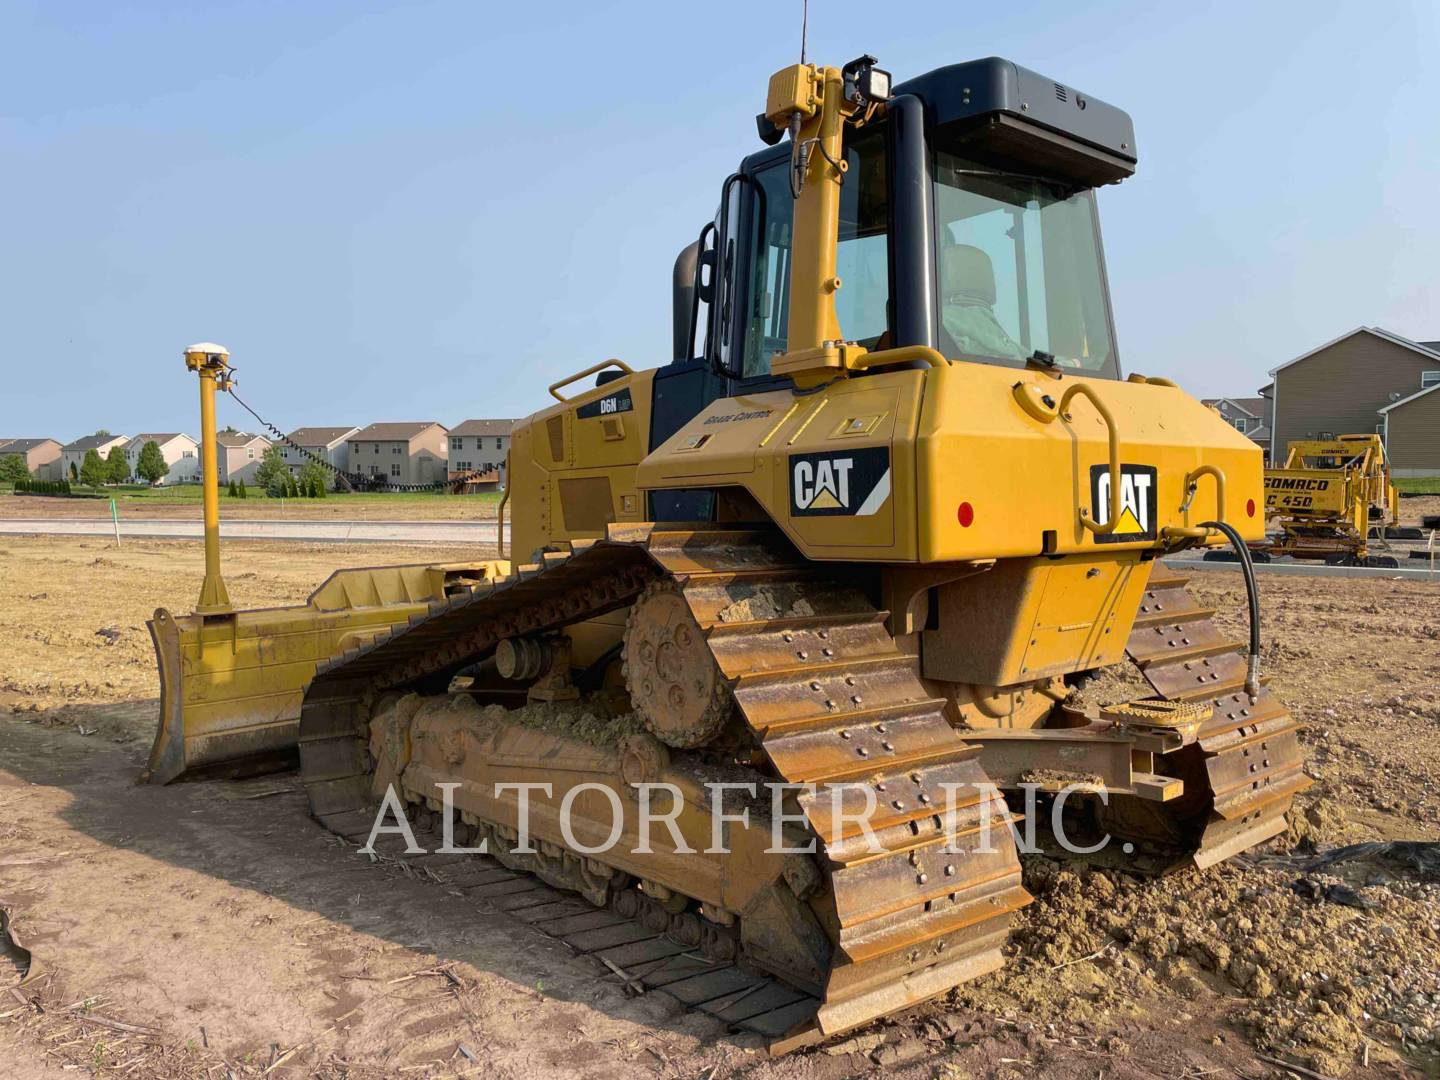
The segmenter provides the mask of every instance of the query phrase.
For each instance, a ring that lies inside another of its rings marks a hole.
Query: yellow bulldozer
[[[386,807],[452,815],[461,842],[677,938],[694,952],[772,974],[786,989],[759,1029],[785,1047],[850,1029],[998,967],[1010,915],[1025,904],[1011,805],[1103,840],[1150,869],[1212,864],[1282,832],[1292,796],[1307,785],[1294,721],[1259,676],[1259,601],[1250,585],[1250,646],[1225,638],[1162,555],[1261,538],[1262,459],[1255,445],[1167,379],[1120,374],[1094,191],[1130,177],[1138,160],[1129,116],[1080,90],[996,58],[951,65],[898,83],[868,55],[841,66],[792,65],[774,75],[757,126],[762,143],[720,187],[718,212],[674,265],[674,359],[646,370],[608,359],[549,387],[553,401],[514,429],[507,470],[508,545],[500,562],[346,572],[300,608],[236,613],[210,589],[207,611],[154,623],[166,704],[155,779],[231,767],[297,743],[313,815],[339,834],[365,839]],[[1128,662],[1149,686],[1131,701],[1087,701],[1091,676]],[[195,348],[203,394],[226,380],[226,357]],[[660,790],[674,829],[645,835],[640,817]],[[970,842],[1003,822],[989,845]]]
[[[1264,476],[1267,517],[1274,517],[1279,533],[1249,547],[1257,562],[1283,556],[1301,559],[1320,559],[1331,565],[1397,568],[1400,561],[1393,555],[1370,553],[1369,541],[1398,535],[1398,493],[1391,483],[1382,438],[1377,434],[1351,434],[1289,442],[1285,462],[1279,469],[1267,469]]]

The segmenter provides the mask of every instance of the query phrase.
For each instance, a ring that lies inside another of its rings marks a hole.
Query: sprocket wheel
[[[699,747],[715,739],[724,729],[734,709],[731,693],[712,656],[704,633],[697,623],[677,583],[663,579],[648,586],[634,604],[628,616],[624,638],[624,674],[634,708],[652,734],[668,746],[684,749]]]

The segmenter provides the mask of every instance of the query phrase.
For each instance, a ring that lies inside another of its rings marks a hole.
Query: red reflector
[[[972,505],[966,501],[959,504],[957,512],[957,520],[962,527],[970,527],[974,519],[974,511]]]
[[[1246,506],[1247,516],[1252,517],[1255,515],[1256,508],[1256,504],[1253,498],[1248,500]]]

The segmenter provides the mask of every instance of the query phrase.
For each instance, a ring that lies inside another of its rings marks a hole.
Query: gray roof
[[[221,446],[230,447],[244,447],[258,440],[268,444],[268,440],[257,434],[242,432],[224,433],[217,433],[216,439]]]
[[[1258,418],[1264,416],[1266,400],[1260,397],[1227,397],[1204,399],[1202,403],[1208,406],[1217,405],[1222,402],[1228,402],[1253,417]]]
[[[84,451],[101,448],[117,441],[125,441],[129,438],[125,436],[105,435],[94,434],[82,437],[68,444],[64,445],[63,449],[67,451]]]
[[[450,436],[506,436],[510,434],[516,421],[512,419],[467,419],[449,431]]]
[[[403,441],[407,442],[431,427],[439,427],[442,432],[447,432],[446,428],[434,421],[415,421],[413,422],[386,422],[371,424],[352,437],[356,441]]]
[[[1264,417],[1267,404],[1265,397],[1233,397],[1228,400],[1257,417]]]
[[[1271,429],[1263,424],[1245,433],[1252,441],[1258,442],[1264,440],[1269,440],[1271,437]]]
[[[0,453],[9,454],[24,454],[46,443],[54,443],[60,445],[57,440],[46,438],[12,438],[8,439],[0,439]]]
[[[328,447],[343,440],[357,430],[355,426],[326,426],[304,427],[292,431],[287,438],[303,446],[323,446]]]
[[[143,447],[146,442],[153,441],[162,446],[174,439],[185,436],[181,433],[144,433],[135,436],[128,441],[127,446]]]

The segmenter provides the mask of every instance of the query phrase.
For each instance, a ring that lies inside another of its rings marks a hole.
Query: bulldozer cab
[[[602,533],[608,522],[774,520],[812,557],[925,562],[1083,551],[1096,545],[1154,546],[1160,531],[1225,517],[1224,484],[1259,481],[1254,444],[1217,433],[1162,380],[1121,376],[1096,207],[1096,189],[1134,174],[1133,126],[1125,112],[997,57],[952,65],[901,83],[874,99],[850,91],[875,64],[868,56],[841,68],[791,67],[775,74],[759,128],[766,143],[721,184],[717,215],[675,262],[673,361],[651,371],[614,371],[533,417],[511,445],[514,487],[545,492],[542,502],[515,504],[516,557]],[[1042,514],[1013,518],[1014,490],[1000,483],[1019,456],[1033,477],[1024,500]],[[1193,446],[1215,439],[1226,447],[1200,472]],[[977,496],[1004,512],[969,525]]]
[[[897,86],[889,100],[846,131],[835,250],[835,308],[843,338],[872,352],[907,346],[932,347],[949,358],[1020,367],[1036,357],[1086,375],[1118,378],[1119,368],[1093,188],[1131,175],[1135,162],[1133,131],[1125,113],[1004,60],[993,58],[949,66]],[[690,314],[680,365],[700,358],[730,396],[789,385],[771,364],[787,347],[797,199],[792,188],[792,144],[788,141],[751,155],[724,185],[719,213],[701,236],[693,305],[677,297],[676,315]]]

